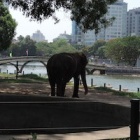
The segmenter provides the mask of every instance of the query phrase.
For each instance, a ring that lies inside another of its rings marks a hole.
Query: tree
[[[99,57],[99,58],[104,59],[106,58],[105,53],[105,46],[103,46],[99,48],[97,52],[97,53]]]
[[[56,53],[65,52],[76,52],[76,49],[71,45],[64,39],[59,39],[55,41],[51,44],[51,48],[53,48],[52,54]]]
[[[133,66],[135,66],[137,60],[140,55],[140,37],[133,36],[131,37],[127,37],[123,38],[123,41],[125,45],[123,48],[123,57],[122,55],[123,60],[127,63],[126,64]]]
[[[51,43],[44,42],[40,42],[36,43],[36,46],[37,50],[36,54],[42,56],[48,56],[52,55],[56,53],[65,52],[76,52],[76,49],[72,46],[64,39],[59,39]]]
[[[17,41],[16,42],[11,44],[10,48],[7,50],[8,54],[11,52],[12,52],[12,55],[15,56],[35,56],[36,54],[36,44],[35,46],[36,42],[31,39],[30,36],[26,36],[25,39],[23,36],[19,36]]]
[[[52,17],[55,19],[56,23],[60,20],[55,16],[55,12],[61,8],[63,8],[65,12],[66,11],[70,10],[71,12],[71,19],[75,21],[83,30],[84,31],[95,29],[95,33],[97,33],[100,29],[101,27],[105,27],[109,25],[114,19],[115,18],[106,19],[106,17],[104,16],[107,12],[108,8],[108,5],[112,4],[118,0],[5,0],[16,9],[18,8],[27,16],[32,18],[30,19],[35,19],[39,21],[40,21],[47,18]]]
[[[90,51],[90,54],[96,56],[96,55],[99,56],[98,52],[99,53],[98,49],[99,51],[99,48],[105,46],[106,42],[107,41],[101,40],[97,40],[99,41],[96,41],[92,47],[91,47],[89,51]]]
[[[140,55],[140,37],[132,36],[133,37],[128,37],[117,39],[110,40],[106,45],[105,49],[105,53],[107,57],[115,61],[119,64],[121,62],[122,62],[128,65],[135,66],[137,59]]]
[[[81,51],[88,57],[90,56],[90,52],[89,54],[91,47],[87,46],[86,46],[82,48],[81,47]]]
[[[121,38],[116,38],[118,39],[113,39],[107,42],[105,49],[105,55],[106,57],[111,59],[117,63],[118,64],[122,61],[123,55],[123,49],[124,45]]]
[[[49,56],[50,54],[50,50],[49,52],[50,46],[50,44],[46,42],[37,42],[36,45],[37,51],[37,55],[41,56],[45,56],[45,55]]]
[[[0,51],[6,50],[9,46],[10,48],[10,45],[15,34],[15,30],[17,25],[14,19],[13,20],[7,8],[5,7],[4,6],[2,2],[0,2]]]

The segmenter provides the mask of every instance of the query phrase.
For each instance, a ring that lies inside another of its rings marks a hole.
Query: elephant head
[[[81,76],[81,77],[85,91],[85,95],[86,94],[88,93],[88,89],[86,81],[86,76],[85,69],[88,62],[86,56],[82,53],[59,53],[54,55],[48,60],[47,67],[48,76],[51,87],[51,95],[54,96],[55,96],[55,85],[57,85],[57,93],[56,91],[57,96],[64,96],[65,89],[67,81],[68,83],[73,76],[74,79],[74,86],[73,97],[78,97],[79,81],[79,76]]]

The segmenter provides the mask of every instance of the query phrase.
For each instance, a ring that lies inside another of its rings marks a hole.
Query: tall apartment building
[[[38,29],[35,34],[34,32],[31,38],[35,41],[37,42],[44,41],[45,41],[45,37]]]
[[[82,32],[78,27],[74,21],[73,20],[72,27],[72,42],[78,44],[90,46],[94,44],[97,40],[101,39],[106,40],[106,41],[114,38],[123,37],[127,35],[127,3],[123,2],[123,0],[119,0],[113,4],[108,6],[108,13],[105,15],[107,19],[108,18],[115,17],[115,20],[112,25],[108,27],[105,29],[101,29],[101,30],[96,36],[94,30],[90,30],[85,33]]]
[[[127,13],[127,35],[130,36],[134,36],[132,35],[139,36],[140,36],[140,8],[136,8],[136,9],[129,10]]]

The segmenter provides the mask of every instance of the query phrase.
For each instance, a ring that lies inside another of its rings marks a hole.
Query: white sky
[[[22,14],[23,13],[18,10],[10,9],[10,12],[18,24],[17,28],[16,29],[16,37],[18,37],[20,35],[24,36],[28,35],[32,36],[32,34],[39,30],[45,35],[46,40],[51,41],[55,38],[59,36],[58,35],[65,32],[65,30],[67,34],[71,34],[72,28],[72,23],[70,19],[69,13],[64,13],[63,11],[57,12],[57,15],[60,19],[59,23],[55,24],[54,25],[55,21],[51,18],[45,20],[40,23],[39,23],[36,21],[30,21],[30,18],[28,18]],[[140,1],[138,0],[124,0],[124,2],[128,3],[128,10],[135,8],[140,7]]]

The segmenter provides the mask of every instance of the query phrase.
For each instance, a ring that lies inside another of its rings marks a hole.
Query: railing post
[[[93,87],[93,79],[91,79],[91,87]]]
[[[16,61],[16,79],[18,79],[18,75],[19,71],[18,66],[18,61]]]
[[[131,120],[130,124],[131,122],[130,127],[130,140],[138,140],[139,138],[138,139],[139,135],[139,99],[132,99],[131,102]]]
[[[119,85],[119,90],[121,93],[121,85]]]

